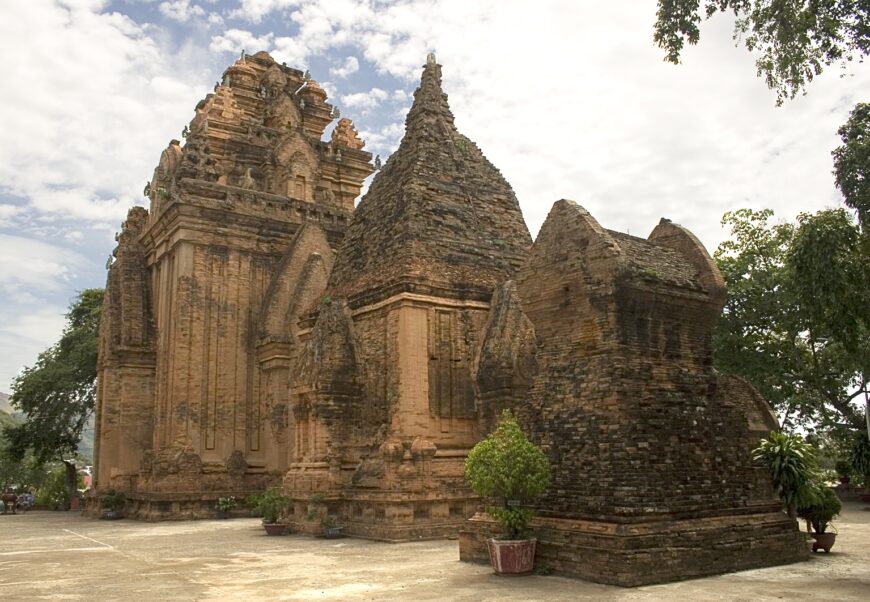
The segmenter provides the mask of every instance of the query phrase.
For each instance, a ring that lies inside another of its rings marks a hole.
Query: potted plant
[[[502,533],[498,538],[489,538],[487,543],[494,572],[498,574],[518,574],[529,573],[533,570],[536,544],[537,540],[529,537],[528,525],[535,513],[529,505],[545,491],[549,483],[549,463],[544,453],[527,439],[510,411],[506,410],[502,415],[498,428],[470,451],[465,463],[465,477],[471,489],[477,494],[494,502],[486,511],[501,525]]]
[[[325,538],[330,539],[338,538],[342,536],[341,531],[342,527],[338,525],[337,519],[334,515],[326,514],[321,520],[321,527]]]
[[[289,500],[278,487],[271,487],[264,493],[257,497],[255,511],[263,520],[263,525],[267,535],[281,535],[285,533],[287,526],[283,523],[279,523],[279,520],[289,504]]]
[[[126,503],[126,497],[124,492],[112,489],[108,489],[100,498],[100,504],[103,511],[102,518],[109,520],[115,520],[121,518],[121,511],[124,507]]]
[[[812,547],[813,552],[823,549],[827,554],[834,544],[836,537],[836,532],[831,532],[827,530],[831,522],[840,512],[842,508],[841,502],[832,488],[821,484],[817,490],[815,503],[798,508],[798,516],[805,519],[812,528],[811,534],[815,541]]]
[[[237,501],[233,495],[228,497],[219,497],[215,506],[219,518],[228,518],[232,509],[238,506]]]
[[[838,476],[839,481],[844,485],[848,485],[850,482],[853,469],[851,463],[846,460],[838,460],[835,464],[835,470]]]
[[[774,489],[782,502],[785,510],[791,518],[796,518],[798,507],[808,506],[815,502],[817,488],[813,485],[818,481],[815,452],[812,446],[801,439],[798,435],[781,433],[772,431],[767,439],[762,439],[759,445],[752,452],[752,459],[763,464],[769,471]]]

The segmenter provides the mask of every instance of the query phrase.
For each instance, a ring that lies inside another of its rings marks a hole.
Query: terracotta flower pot
[[[273,536],[282,535],[286,532],[286,525],[278,523],[262,523],[267,535]]]
[[[811,534],[815,541],[812,547],[813,552],[816,552],[822,548],[827,554],[833,546],[836,538],[836,533],[825,532],[827,533],[813,533]]]
[[[533,571],[536,546],[537,539],[523,540],[504,540],[488,539],[487,541],[492,568],[496,574],[511,574],[515,575],[531,573]]]

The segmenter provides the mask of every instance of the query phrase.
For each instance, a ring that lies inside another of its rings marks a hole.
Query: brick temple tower
[[[297,517],[301,520],[312,492],[326,493],[330,510],[340,513],[349,533],[394,540],[455,533],[458,523],[468,514],[470,494],[463,480],[463,460],[480,436],[472,379],[473,359],[494,287],[517,272],[532,244],[516,198],[508,183],[472,142],[457,131],[441,85],[441,68],[430,54],[406,121],[406,132],[398,150],[389,159],[354,214],[334,266],[324,298],[301,337],[308,343],[291,375],[290,404],[297,421],[296,454],[286,480],[286,490],[297,502]]]
[[[348,119],[339,120],[329,141],[320,141],[326,127],[337,115],[320,86],[306,74],[276,63],[266,52],[242,57],[225,71],[222,82],[196,106],[196,115],[185,130],[186,143],[171,141],[146,189],[151,209],[133,208],[124,226],[108,280],[100,354],[96,457],[97,489],[113,487],[128,491],[131,513],[146,518],[207,515],[217,495],[250,493],[279,480],[287,468],[292,436],[287,405],[287,374],[294,355],[297,317],[317,301],[325,286],[334,253],[344,234],[363,180],[372,172],[370,157]]]
[[[558,571],[601,582],[631,586],[792,562],[806,557],[807,550],[795,521],[782,513],[765,470],[751,462],[750,451],[762,435],[778,426],[768,407],[745,381],[717,374],[712,365],[712,332],[725,300],[724,281],[716,265],[699,241],[684,228],[665,219],[644,239],[605,229],[578,204],[564,200],[555,203],[515,281],[499,287],[483,342],[477,379],[481,414],[492,416],[503,407],[513,407],[528,434],[549,456],[552,471],[551,486],[538,505],[539,558]],[[469,522],[461,536],[462,559],[485,559],[483,535],[492,531],[493,523],[480,516]]]

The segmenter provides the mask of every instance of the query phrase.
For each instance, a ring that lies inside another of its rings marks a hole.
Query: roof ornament
[[[375,156],[374,165],[374,169],[377,171],[381,169],[382,165],[381,159],[379,154]]]
[[[436,64],[436,57],[434,52],[429,52],[427,55],[426,62],[427,66]]]
[[[243,62],[245,62],[246,53],[244,48],[243,50],[242,48],[240,59]]]
[[[310,72],[307,68],[304,73],[303,78],[306,82],[311,80],[311,77]]]
[[[187,138],[190,131],[188,125],[185,125],[181,134],[182,138]]]
[[[151,194],[151,186],[150,182],[147,182],[143,190],[143,196],[150,198]]]
[[[332,119],[336,119],[340,117],[341,115],[340,111],[337,106],[333,106],[331,111],[330,114],[330,118]]]

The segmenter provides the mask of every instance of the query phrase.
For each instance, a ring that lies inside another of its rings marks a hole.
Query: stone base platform
[[[732,514],[688,519],[625,523],[538,517],[532,526],[538,539],[536,564],[551,567],[556,573],[606,584],[633,587],[797,562],[808,559],[808,547],[796,521],[785,515],[774,506],[738,511]],[[498,533],[498,526],[488,515],[480,513],[468,520],[460,532],[460,560],[474,562],[489,562],[485,539]]]
[[[245,496],[255,492],[247,491],[210,491],[208,492],[170,492],[148,493],[139,492],[127,493],[127,501],[123,515],[126,518],[155,522],[159,521],[182,520],[211,519],[220,517],[215,505],[220,497],[235,497],[238,505],[227,515],[233,517],[251,517],[251,509],[245,505]],[[98,519],[102,513],[99,500],[97,496],[87,499],[85,514]]]
[[[313,534],[319,533],[320,518],[326,514],[337,516],[344,535],[389,542],[402,542],[426,539],[455,538],[463,526],[479,507],[480,503],[478,497],[459,497],[428,499],[423,495],[411,493],[372,493],[359,496],[326,498],[320,505],[312,507],[304,497],[294,496],[293,509],[290,522],[293,529],[299,532]]]

